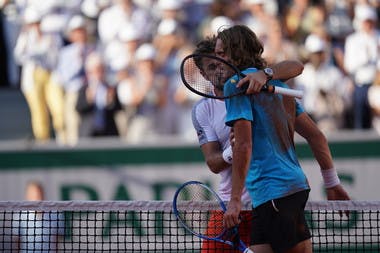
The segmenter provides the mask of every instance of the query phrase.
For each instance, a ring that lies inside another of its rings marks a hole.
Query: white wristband
[[[222,154],[223,158],[224,161],[229,164],[232,164],[232,147],[230,146],[224,150]]]
[[[340,181],[336,171],[335,168],[330,168],[332,169],[325,170],[321,170],[321,173],[324,181],[325,187],[326,188],[330,188],[340,184]]]

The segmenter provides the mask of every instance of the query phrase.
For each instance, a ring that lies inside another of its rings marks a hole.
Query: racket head
[[[223,92],[223,88],[226,81],[230,78],[234,76],[234,82],[238,82],[244,75],[239,70],[239,69],[223,59],[214,55],[202,54],[192,54],[185,57],[182,61],[180,68],[181,78],[184,85],[191,91],[204,97],[219,99],[224,99],[239,95],[245,94],[246,88],[237,89],[236,93],[225,96]]]
[[[224,203],[220,198],[209,186],[197,181],[190,181],[185,183],[180,187],[177,190],[174,196],[173,203],[173,211],[176,217],[186,230],[195,235],[203,239],[223,241],[221,239],[226,232],[223,223],[223,217],[226,207]],[[212,207],[212,211],[205,211],[200,208],[202,204],[204,205],[206,200]]]

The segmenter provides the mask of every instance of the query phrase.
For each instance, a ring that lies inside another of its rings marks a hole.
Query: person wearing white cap
[[[209,20],[204,22],[202,28],[201,26],[201,31],[202,37],[208,37],[213,35],[216,34],[219,29],[224,29],[230,27],[234,25],[234,21],[231,19],[225,16],[215,16],[217,17],[213,17]]]
[[[79,130],[80,118],[76,110],[76,105],[80,88],[85,84],[85,76],[84,65],[89,54],[95,50],[95,45],[90,40],[87,28],[87,21],[82,15],[73,15],[69,21],[66,28],[66,33],[69,44],[63,47],[59,54],[57,66],[53,73],[53,80],[58,84],[62,86],[64,90],[64,105],[65,129],[64,144],[66,145],[73,146],[77,144],[79,135]]]
[[[303,73],[299,76],[295,78],[295,84],[296,88],[304,90],[304,95],[302,101],[305,110],[317,124],[320,129],[325,132],[340,129],[343,123],[344,97],[345,93],[348,89],[350,83],[348,78],[345,78],[340,69],[331,63],[329,56],[329,45],[323,38],[316,34],[309,34],[305,41],[305,48],[308,54],[307,58],[308,60],[304,67]]]
[[[153,44],[157,50],[156,61],[159,66],[160,67],[168,63],[168,61],[171,61],[174,56],[175,59],[176,52],[178,52],[186,43],[184,32],[180,24],[177,20],[173,19],[164,19],[160,21],[160,22],[157,28],[156,35],[153,40]]]
[[[182,8],[183,4],[181,0],[158,0],[157,5],[160,12],[160,18],[163,19],[172,19],[181,20],[182,16],[181,18]]]
[[[139,30],[132,24],[127,24],[120,28],[122,29],[118,33],[116,38],[104,45],[104,57],[107,65],[110,65],[112,71],[112,64],[116,62],[123,62],[127,59],[128,65],[133,65],[134,55],[137,48],[140,44],[143,37],[143,33]]]
[[[355,19],[357,31],[347,36],[345,42],[344,61],[344,65],[347,71],[350,75],[355,85],[352,98],[353,106],[353,123],[355,129],[366,129],[371,128],[371,112],[368,103],[368,90],[375,80],[376,73],[380,71],[380,31],[376,28],[377,14],[375,9],[368,5],[357,5],[355,8]]]
[[[32,127],[34,137],[37,142],[47,142],[50,138],[50,115],[51,115],[56,138],[59,143],[63,137],[63,126],[64,128],[62,101],[62,88],[56,85],[51,82],[51,71],[56,67],[58,53],[62,45],[62,39],[57,33],[47,33],[42,31],[40,25],[43,16],[35,8],[29,7],[24,11],[24,26],[17,40],[14,52],[16,60],[22,67],[21,88],[26,98],[30,110]]]

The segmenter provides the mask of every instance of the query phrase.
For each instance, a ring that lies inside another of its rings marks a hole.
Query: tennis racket
[[[222,92],[225,81],[234,76],[233,82],[238,83],[240,79],[244,78],[246,75],[241,72],[238,68],[221,58],[213,55],[201,54],[192,54],[187,56],[183,59],[180,67],[181,79],[185,86],[191,91],[199,95],[210,98],[221,99],[225,99],[244,94],[248,87],[248,83],[236,91],[236,93],[226,96],[222,93],[221,95],[214,93],[214,87],[219,88]],[[262,87],[262,91],[271,93],[275,93],[298,98],[302,98],[303,94],[303,91],[266,84]]]
[[[224,243],[244,253],[253,253],[240,239],[238,232],[238,227],[231,229],[225,229],[223,225],[223,216],[226,210],[226,206],[219,196],[209,186],[197,181],[189,181],[180,186],[175,193],[173,201],[173,211],[176,217],[183,227],[188,231],[199,238]],[[201,211],[200,206],[205,204],[205,201],[211,205],[213,211],[209,212]],[[211,223],[213,227],[209,227]]]

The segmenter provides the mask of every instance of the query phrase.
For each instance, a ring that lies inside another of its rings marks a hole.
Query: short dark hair
[[[197,42],[196,48],[193,53],[194,54],[214,54],[215,45],[216,41],[216,37],[214,36],[210,36],[212,37],[207,37],[198,43]],[[200,57],[194,57],[194,61],[196,65],[199,69],[202,69],[202,62]]]

